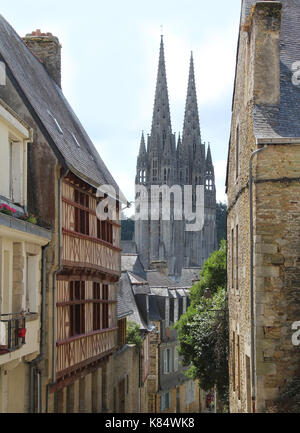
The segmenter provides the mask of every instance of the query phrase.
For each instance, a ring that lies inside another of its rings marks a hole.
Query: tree
[[[135,345],[140,348],[142,347],[143,341],[139,327],[137,323],[131,321],[127,321],[126,338],[126,343],[131,345]]]
[[[223,239],[227,240],[227,205],[224,203],[220,202],[216,204],[216,219],[217,239],[218,244],[220,247],[220,244]]]
[[[229,339],[227,298],[226,287],[226,242],[222,241],[219,250],[214,252],[205,263],[200,274],[200,281],[192,287],[190,296],[191,300],[191,304],[187,311],[175,326],[178,332],[179,348],[179,353],[183,358],[183,364],[190,367],[187,374],[194,379],[198,379],[200,387],[206,391],[216,386],[219,399],[224,403],[228,402],[229,375],[228,368],[228,343]],[[210,292],[205,291],[209,286]]]
[[[134,235],[135,221],[131,218],[125,218],[127,219],[122,219],[121,224],[121,239],[124,241],[129,241],[133,240]]]

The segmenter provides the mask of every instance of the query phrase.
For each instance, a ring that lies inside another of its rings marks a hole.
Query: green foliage
[[[222,239],[227,240],[227,205],[224,203],[220,202],[216,204],[216,219],[217,239],[218,245],[220,246]]]
[[[128,219],[123,219],[121,222],[121,239],[124,241],[130,241],[133,239],[134,233],[135,223],[133,219],[131,218],[126,218]]]
[[[143,343],[143,339],[142,339],[139,327],[137,323],[131,321],[127,321],[126,338],[126,343],[131,345],[135,345],[141,348]]]
[[[228,322],[228,313],[226,287],[226,242],[223,241],[219,250],[213,253],[210,258],[206,261],[200,275],[200,281],[194,285],[191,291],[191,304],[187,311],[175,326],[178,332],[179,348],[179,353],[183,358],[183,362],[186,367],[191,365],[188,375],[198,380],[202,389],[208,390],[215,386],[217,387],[219,398],[225,403],[227,403],[228,397],[228,385],[229,381],[228,362],[228,343],[229,339]],[[203,296],[206,288],[210,288],[211,292],[211,298],[207,298]]]
[[[226,240],[221,241],[220,249],[212,253],[212,255],[208,258],[204,264],[200,274],[200,281],[195,284],[192,288],[190,294],[191,302],[195,304],[201,301],[201,299],[203,296],[206,288],[210,289],[212,294],[216,293],[221,286],[226,291],[227,277],[227,249]]]
[[[300,413],[300,377],[295,377],[288,382],[285,388],[281,393],[280,397],[275,401],[273,406],[268,409],[267,412],[272,413]]]

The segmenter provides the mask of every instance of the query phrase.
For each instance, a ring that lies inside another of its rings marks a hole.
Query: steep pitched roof
[[[111,185],[118,191],[118,186],[104,163],[86,132],[64,96],[62,91],[56,84],[43,65],[26,46],[14,30],[0,14],[0,59],[6,64],[7,74],[19,91],[25,103],[40,126],[54,152],[62,164],[69,168],[76,175],[94,187],[106,184]],[[76,139],[80,146],[76,143]]]
[[[300,120],[299,116],[300,108],[300,88],[294,85],[292,81],[293,72],[292,67],[295,61],[299,60],[300,44],[300,29],[299,25],[300,19],[300,2],[293,0],[285,0],[281,2],[282,4],[281,26],[280,37],[280,103],[277,105],[256,105],[254,109],[254,133],[257,138],[268,138],[291,137],[300,138]],[[254,0],[244,0],[242,6],[242,21],[246,18],[250,12],[252,5],[256,3]]]
[[[118,318],[127,316],[129,321],[133,321],[139,325],[140,329],[148,329],[147,325],[144,320],[140,311],[139,310],[135,297],[132,291],[131,283],[129,277],[127,273],[122,273],[121,277],[118,283],[117,308],[117,314]]]
[[[299,115],[300,109],[300,87],[293,85],[292,78],[293,74],[292,67],[295,61],[299,60],[300,44],[300,29],[299,25],[300,19],[300,4],[299,0],[283,0],[282,5],[280,41],[280,103],[277,105],[256,105],[253,112],[255,137],[259,139],[298,138],[300,137],[300,119]],[[242,0],[241,21],[241,25],[251,11],[251,7],[257,1],[249,0]],[[229,155],[228,153],[227,173],[226,186],[228,183]],[[238,65],[239,41],[237,51],[237,63]],[[238,78],[236,73],[235,81]]]

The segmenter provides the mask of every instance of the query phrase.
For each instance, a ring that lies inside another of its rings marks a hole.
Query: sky
[[[187,87],[190,54],[193,50],[202,141],[210,142],[215,169],[218,201],[226,202],[225,187],[226,166],[231,117],[231,109],[240,8],[240,0],[231,0],[212,2],[205,0],[63,0],[25,0],[2,1],[0,12],[21,36],[40,28],[42,32],[50,32],[59,38],[62,48],[62,85],[63,91],[107,166],[129,201],[134,200],[134,186],[137,158],[142,130],[150,134],[159,53],[160,35],[163,31],[170,106],[173,132],[182,133]]]

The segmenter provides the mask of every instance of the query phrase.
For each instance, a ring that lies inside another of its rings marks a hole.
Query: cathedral
[[[155,98],[151,131],[146,140],[143,132],[137,162],[136,191],[140,191],[142,186],[147,193],[142,199],[141,193],[137,192],[135,232],[135,241],[138,253],[145,269],[151,269],[153,264],[166,263],[168,270],[168,275],[179,282],[185,269],[201,269],[204,262],[217,247],[216,236],[216,195],[215,180],[210,145],[206,146],[201,137],[195,81],[193,54],[191,55],[184,123],[182,136],[176,137],[172,130],[164,51],[164,43],[162,35],[160,46],[159,62]],[[178,202],[174,203],[174,194],[170,194],[170,219],[163,218],[161,195],[158,201],[158,218],[153,218],[150,211],[151,205],[151,193],[154,186],[163,188],[167,186],[171,189],[180,187],[182,195],[180,206],[182,210],[182,218],[178,218]],[[190,232],[186,219],[184,198],[187,185],[191,193],[191,209],[203,222],[198,230]],[[140,218],[140,206],[148,203],[148,213],[147,218]],[[196,198],[202,197],[202,206],[196,207]],[[203,193],[199,197],[197,190]]]

